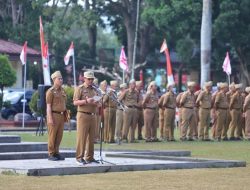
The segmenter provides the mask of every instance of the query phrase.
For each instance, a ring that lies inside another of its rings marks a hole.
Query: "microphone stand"
[[[92,84],[93,89],[97,92],[98,96],[101,96],[101,116],[100,131],[100,143],[99,156],[99,160],[96,161],[100,161],[98,162],[102,164],[106,163],[114,165],[116,165],[116,164],[106,161],[103,159],[102,155],[103,145],[102,147],[103,143],[103,136],[104,138],[103,134],[104,126],[103,127],[104,121],[104,112],[103,114],[104,109],[103,98],[105,94],[106,96],[106,93],[102,91],[102,90],[97,87],[93,85]]]

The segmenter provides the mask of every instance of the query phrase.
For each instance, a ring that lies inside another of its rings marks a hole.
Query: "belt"
[[[212,108],[201,108],[203,109],[207,109],[208,110]]]
[[[231,109],[237,110],[241,110],[241,108],[233,108]]]
[[[156,109],[156,108],[146,107],[145,109],[157,110]]]
[[[64,114],[64,110],[63,112],[56,111],[52,111],[52,113],[54,113],[62,115]]]
[[[168,109],[173,109],[174,110],[176,108],[168,107],[164,107]]]
[[[194,109],[191,107],[182,107],[188,109]]]
[[[87,112],[81,111],[77,111],[88,115],[96,115],[96,113]]]
[[[126,106],[129,108],[136,108],[136,106]]]

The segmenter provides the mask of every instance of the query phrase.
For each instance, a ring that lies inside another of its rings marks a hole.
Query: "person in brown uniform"
[[[115,143],[115,142],[114,138],[115,134],[116,114],[117,104],[112,98],[113,96],[113,98],[117,96],[116,94],[117,86],[118,85],[117,81],[110,81],[110,87],[107,93],[108,94],[105,94],[103,98],[104,110],[104,130],[108,130],[106,131],[107,135],[106,139],[104,139],[104,142],[111,143]]]
[[[245,118],[245,136],[246,140],[250,141],[250,87],[246,87],[246,89],[245,90],[248,95],[246,97],[244,101],[243,108],[243,110]]]
[[[93,97],[97,95],[97,94],[93,87],[92,86],[94,78],[94,73],[91,71],[88,71],[84,72],[84,83],[76,88],[76,89],[74,93],[73,102],[76,107],[77,105],[77,131],[76,154],[76,158],[77,164],[81,165],[84,164],[94,162],[98,163],[97,162],[94,158],[94,137],[96,121],[96,115],[98,104]],[[86,152],[85,154],[85,150],[86,148]]]
[[[216,124],[216,128],[215,139],[219,141],[222,139],[223,140],[224,140],[222,135],[222,131],[225,130],[226,126],[226,122],[228,118],[228,110],[229,106],[226,95],[228,85],[226,84],[228,83],[220,83],[220,90],[216,96],[214,106],[215,106],[217,119]]]
[[[157,87],[155,81],[152,81],[149,85],[149,90],[146,94],[144,98],[142,103],[144,110],[144,116],[145,134],[145,141],[148,142],[155,142],[160,141],[157,139],[157,135],[158,117],[158,98]]]
[[[138,141],[135,141],[135,131],[137,123],[137,107],[139,98],[139,94],[137,90],[135,89],[136,85],[136,83],[134,79],[132,79],[129,83],[129,88],[122,92],[119,98],[119,101],[122,101],[126,107],[125,111],[123,112],[124,116],[123,117],[124,121],[122,135],[122,141],[124,142],[128,142],[128,132],[130,135],[129,142],[133,143]],[[129,132],[130,130],[130,134]]]
[[[164,113],[165,109],[163,105],[164,97],[167,92],[166,93],[162,95],[159,99],[158,103],[159,109],[159,124],[160,136],[160,140],[169,140],[169,138],[168,134],[169,134],[167,130],[169,129],[167,127],[165,130],[164,125]]]
[[[165,108],[164,113],[164,130],[166,134],[167,132],[166,136],[169,138],[167,140],[171,141],[175,141],[174,135],[175,123],[176,104],[176,96],[173,91],[174,84],[168,84],[167,87],[167,93],[164,95],[163,106]]]
[[[216,127],[217,118],[216,114],[215,103],[214,105],[216,96],[219,93],[220,89],[220,82],[218,82],[217,85],[217,90],[212,94],[211,105],[212,105],[211,112],[212,125],[211,130],[211,134],[213,139],[215,139]]]
[[[65,120],[64,113],[66,110],[66,104],[67,98],[66,93],[62,87],[63,81],[62,75],[61,75],[60,71],[55,71],[51,76],[51,77],[53,81],[53,86],[47,90],[46,94],[47,114],[48,137],[48,152],[49,156],[48,160],[52,161],[63,160],[65,160],[63,156],[59,154],[59,147],[63,136],[64,124]]]
[[[137,120],[138,124],[137,122],[138,135],[137,133],[138,140],[143,140],[142,133],[142,128],[144,124],[143,110],[142,106],[143,96],[144,96],[143,91],[143,85],[142,81],[136,81],[136,90],[138,91],[139,95],[138,103],[137,108],[137,118],[138,116]]]
[[[225,128],[222,131],[222,137],[224,141],[227,141],[228,139],[228,134],[227,136],[228,132],[230,123],[232,118],[231,119],[230,109],[228,109],[228,118],[226,122]],[[228,103],[230,103],[230,100],[232,96],[236,91],[235,87],[235,83],[233,83],[235,82],[231,83],[227,89],[229,90],[226,93]]]
[[[195,104],[195,99],[194,92],[195,82],[188,82],[187,85],[188,89],[186,92],[185,91],[181,97],[180,104],[182,107],[182,115],[181,132],[181,136],[180,140],[184,141],[186,140],[193,141],[193,128],[194,128],[196,123],[195,118],[194,108]],[[188,131],[188,135],[187,133],[187,129],[189,129]]]
[[[180,136],[181,134],[181,129],[182,115],[182,106],[180,104],[181,96],[182,96],[184,92],[181,92],[177,95],[176,100],[176,105],[178,109],[178,120],[177,124],[179,131]]]
[[[229,140],[241,140],[239,132],[241,131],[241,120],[243,99],[241,95],[241,92],[242,84],[236,84],[235,87],[235,91],[232,95],[230,99],[229,108],[230,109],[231,121],[229,127]]]
[[[205,88],[199,95],[196,100],[196,103],[199,107],[199,119],[198,136],[199,140],[202,140],[209,141],[209,132],[210,120],[211,102],[212,96],[211,92],[212,88],[212,81],[211,81],[204,83]]]
[[[194,108],[195,116],[195,123],[193,131],[193,135],[194,139],[196,139],[197,141],[198,137],[198,132],[199,116],[199,105],[197,104],[196,103]],[[197,99],[202,90],[200,89],[201,90],[197,90],[194,94],[195,98],[195,103]]]
[[[122,105],[118,105],[116,112],[116,122],[115,135],[115,139],[118,145],[119,143],[120,145],[120,142],[122,138],[122,129],[124,121],[123,117],[123,113],[124,111],[122,107],[120,106]],[[120,96],[122,92],[123,92],[127,89],[127,85],[128,84],[124,83],[120,85],[120,90],[117,95],[119,100],[119,98]],[[123,103],[122,101],[121,103]]]

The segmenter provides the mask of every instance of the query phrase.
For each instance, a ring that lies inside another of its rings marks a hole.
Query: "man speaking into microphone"
[[[96,120],[96,115],[98,104],[98,103],[93,97],[97,95],[96,90],[92,87],[94,78],[94,73],[91,71],[88,71],[84,72],[84,82],[82,85],[78,86],[74,93],[73,102],[76,107],[77,105],[77,137],[76,154],[76,158],[77,164],[82,165],[93,162],[97,163],[99,162],[94,159],[94,139]],[[85,152],[85,148],[86,150],[86,155]]]

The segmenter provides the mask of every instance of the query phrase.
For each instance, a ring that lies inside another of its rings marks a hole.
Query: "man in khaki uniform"
[[[142,133],[142,128],[144,124],[143,107],[142,108],[143,94],[144,96],[143,91],[143,85],[142,81],[136,81],[136,90],[138,91],[139,95],[138,103],[137,108],[137,123],[138,135],[137,133],[138,137],[138,140],[143,140]]]
[[[198,136],[199,140],[203,140],[208,141],[210,140],[209,137],[210,116],[211,106],[211,102],[212,96],[211,92],[212,88],[212,81],[211,81],[204,83],[205,88],[199,95],[197,98],[196,103],[199,107],[199,123],[198,132],[199,130]]]
[[[97,95],[97,94],[93,87],[92,86],[94,78],[94,73],[91,71],[87,71],[85,72],[84,73],[84,83],[77,88],[74,93],[73,102],[76,107],[77,105],[77,133],[76,154],[76,158],[77,164],[82,165],[87,163],[96,162],[97,162],[94,158],[94,138],[96,122],[96,115],[98,104],[93,97]],[[85,151],[85,147],[86,149],[86,154]]]
[[[217,116],[216,128],[215,139],[219,141],[222,139],[223,141],[224,139],[224,137],[222,135],[222,131],[225,130],[226,126],[226,122],[228,118],[228,110],[229,106],[228,101],[226,95],[227,90],[228,86],[227,83],[220,83],[220,90],[216,96],[215,101],[216,116]]]
[[[185,91],[181,97],[180,104],[182,107],[182,114],[181,133],[181,138],[179,138],[183,141],[187,140],[191,141],[195,140],[193,138],[193,128],[194,128],[196,123],[195,118],[194,105],[195,107],[195,99],[194,92],[195,82],[188,82],[187,85],[188,89],[186,92]],[[187,129],[189,129],[188,132],[188,134],[187,133]],[[187,137],[188,136],[188,139]]]
[[[163,105],[164,97],[167,92],[166,93],[162,95],[159,99],[158,103],[159,109],[159,124],[160,136],[160,140],[169,140],[168,131],[165,131],[169,129],[167,127],[165,130],[164,125],[164,113],[165,109]]]
[[[49,89],[48,89],[46,93],[47,115],[48,137],[48,148],[49,160],[54,161],[60,160],[64,160],[64,157],[59,154],[59,148],[63,135],[65,116],[64,118],[64,113],[66,110],[66,103],[67,97],[65,92],[63,88],[62,89],[63,80],[62,76],[59,70],[50,75],[53,81],[53,86]]]
[[[155,142],[160,141],[157,139],[157,135],[158,117],[158,98],[157,87],[155,81],[152,81],[149,85],[149,90],[146,94],[144,98],[142,103],[144,110],[144,116],[145,134],[145,141],[148,142]]]
[[[120,106],[122,105],[118,105],[116,112],[116,124],[115,135],[115,139],[118,145],[119,143],[120,145],[120,142],[122,138],[122,129],[124,121],[123,117],[123,113],[124,111],[122,107]],[[119,100],[120,95],[127,89],[127,85],[128,84],[124,83],[120,85],[120,90],[117,95]],[[122,101],[121,103],[123,103]]]
[[[245,136],[246,140],[250,141],[250,87],[246,87],[246,89],[245,90],[248,95],[246,97],[244,101],[243,110],[245,118]]]
[[[227,135],[229,128],[230,123],[232,118],[231,119],[230,109],[228,109],[228,118],[226,122],[225,128],[222,131],[222,139],[225,141],[229,140],[228,139],[228,135]],[[235,83],[234,82],[230,84],[228,89],[226,93],[228,103],[229,105],[232,96],[236,91],[235,87]]]
[[[132,79],[129,83],[129,89],[128,89],[121,93],[119,100],[120,101],[124,102],[124,105],[127,107],[125,111],[123,112],[124,116],[123,115],[124,122],[123,127],[122,138],[123,142],[128,142],[128,134],[130,129],[130,136],[129,141],[132,143],[136,142],[135,139],[135,131],[137,123],[137,107],[139,98],[139,94],[135,88],[136,87],[136,83],[134,79]]]
[[[163,107],[165,108],[164,113],[164,132],[166,133],[165,136],[169,138],[167,140],[171,141],[175,141],[174,135],[175,123],[176,104],[176,96],[173,91],[174,84],[168,84],[167,87],[167,91],[165,95],[164,94]]]
[[[181,137],[181,129],[182,115],[182,106],[180,104],[181,96],[182,96],[184,92],[181,92],[177,95],[176,100],[176,105],[178,109],[178,115],[179,119],[177,125],[179,129],[179,133]]]
[[[241,96],[241,92],[242,84],[236,84],[235,87],[235,91],[232,95],[230,99],[229,108],[230,109],[231,121],[229,127],[229,140],[241,140],[240,138],[241,124],[242,107],[243,97]]]
[[[215,139],[216,128],[217,118],[215,106],[215,99],[217,94],[219,93],[220,89],[220,83],[221,82],[217,83],[217,90],[212,94],[211,103],[212,106],[211,113],[212,124],[211,131],[212,138]]]
[[[104,131],[106,130],[107,137],[106,138],[108,139],[104,139],[104,142],[111,143],[115,143],[114,138],[115,133],[116,115],[117,103],[111,98],[113,97],[114,99],[117,95],[116,94],[117,85],[118,85],[117,81],[113,81],[115,80],[111,81],[110,82],[110,88],[106,95],[105,94],[103,98],[104,110]]]

